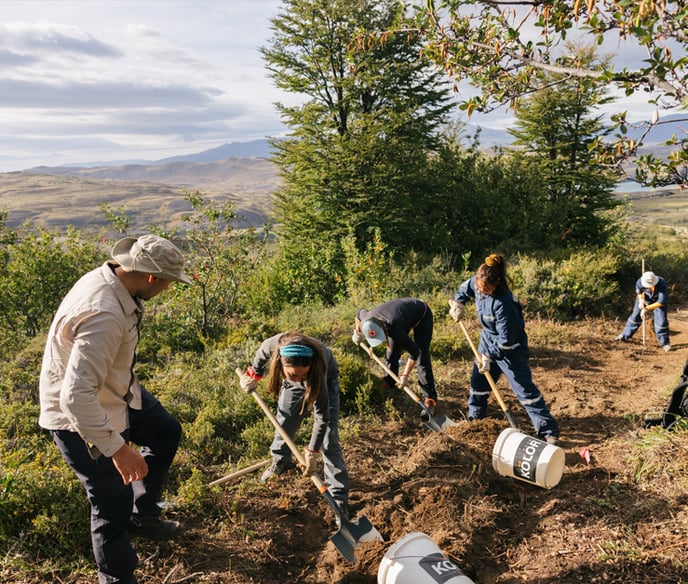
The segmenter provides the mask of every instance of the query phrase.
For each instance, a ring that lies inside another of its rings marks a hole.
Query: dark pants
[[[430,346],[432,338],[434,324],[432,311],[428,305],[426,313],[413,329],[413,340],[419,350],[419,356],[416,365],[419,385],[424,396],[437,400],[437,395],[430,354]],[[402,347],[390,337],[388,340],[389,344],[385,357],[387,366],[394,374],[398,375],[400,358],[402,353]],[[392,377],[388,375],[383,378],[387,384],[393,387],[397,384]]]
[[[181,436],[181,426],[150,393],[142,388],[142,410],[129,409],[130,428],[122,434],[123,438],[139,446],[148,466],[148,474],[141,482],[125,485],[111,458],[101,456],[95,460],[90,456],[85,442],[77,433],[64,430],[51,430],[53,440],[83,485],[91,506],[91,538],[100,584],[136,584],[134,570],[137,564],[137,557],[131,545],[127,529],[131,515],[135,510],[142,515],[158,515],[160,510],[157,504],[167,472],[175,455]]]

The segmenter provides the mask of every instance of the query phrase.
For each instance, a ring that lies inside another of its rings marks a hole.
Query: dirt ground
[[[462,381],[441,385],[439,414],[463,422],[438,434],[419,424],[418,408],[402,391],[394,400],[404,419],[360,428],[357,437],[350,428],[344,452],[353,483],[350,502],[352,521],[365,517],[375,526],[385,541],[363,542],[356,551],[356,564],[348,563],[329,539],[336,532],[332,512],[309,480],[293,472],[261,486],[257,473],[216,489],[221,519],[185,525],[184,535],[172,543],[140,545],[140,582],[150,584],[190,582],[247,584],[327,583],[374,584],[386,551],[403,536],[422,531],[476,584],[550,584],[587,583],[662,584],[688,582],[688,563],[683,558],[688,540],[688,514],[684,501],[671,500],[662,490],[642,489],[632,480],[634,469],[630,444],[644,431],[640,422],[644,414],[661,411],[682,370],[688,345],[688,310],[670,313],[672,353],[662,352],[649,328],[645,347],[639,333],[628,344],[613,341],[624,323],[605,320],[587,321],[545,332],[529,325],[532,373],[561,427],[566,466],[560,482],[550,490],[498,474],[492,467],[492,450],[501,431],[509,427],[496,401],[491,400],[491,418],[476,422],[464,422],[468,360],[442,365],[463,371]],[[533,434],[527,417],[503,379],[497,385],[522,432]],[[591,454],[589,465],[579,453],[586,446]]]

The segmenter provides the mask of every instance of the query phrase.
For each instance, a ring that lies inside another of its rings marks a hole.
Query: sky
[[[270,36],[270,18],[275,15],[280,4],[278,0],[74,0],[0,0],[0,172],[24,169],[39,165],[55,166],[63,163],[131,159],[156,159],[197,152],[231,142],[245,142],[285,132],[273,103],[290,98],[279,92],[267,76],[259,49]]]
[[[270,19],[276,15],[281,3],[277,0],[0,0],[0,173],[40,166],[107,161],[150,160],[195,153],[231,142],[244,142],[285,134],[274,102],[294,103],[294,98],[276,89],[265,68],[259,49],[270,39]],[[482,118],[473,116],[470,121],[487,127],[504,128],[510,116],[503,110]],[[652,117],[646,95],[628,105],[636,116]]]

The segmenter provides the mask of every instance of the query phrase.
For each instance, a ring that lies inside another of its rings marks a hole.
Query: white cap
[[[376,347],[385,341],[386,337],[381,321],[375,318],[371,318],[362,322],[361,329],[368,343],[372,347]]]
[[[647,271],[642,274],[641,279],[641,283],[644,288],[651,288],[655,286],[658,282],[658,278],[652,271]]]

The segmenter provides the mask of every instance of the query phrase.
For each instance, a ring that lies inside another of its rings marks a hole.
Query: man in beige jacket
[[[183,269],[184,258],[180,250],[168,240],[151,234],[136,238],[130,237],[119,240],[111,251],[113,260],[86,274],[75,284],[60,304],[49,331],[39,382],[40,404],[39,425],[49,431],[55,443],[84,486],[91,505],[91,538],[100,584],[138,584],[134,572],[138,559],[130,543],[130,534],[160,540],[172,538],[180,528],[177,522],[162,519],[158,498],[181,437],[181,426],[163,407],[158,400],[141,386],[133,370],[144,302],[163,291],[174,281],[191,284]]]

